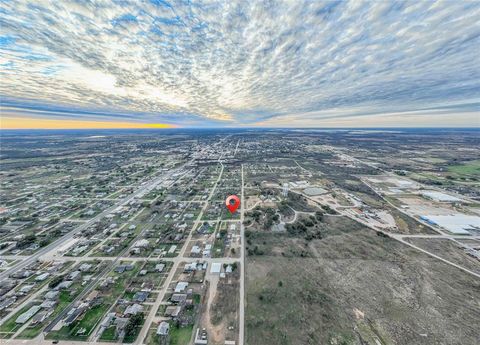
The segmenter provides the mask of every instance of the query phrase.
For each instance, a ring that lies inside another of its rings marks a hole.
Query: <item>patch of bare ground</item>
[[[237,269],[230,274],[228,274],[226,278],[220,278],[216,286],[216,292],[210,304],[208,315],[209,331],[212,330],[209,343],[223,345],[226,340],[231,340],[238,341],[238,319],[239,297],[239,269]]]
[[[397,226],[397,230],[392,232],[396,232],[404,234],[438,234],[436,231],[412,218],[395,209],[390,207],[388,211],[393,217]]]

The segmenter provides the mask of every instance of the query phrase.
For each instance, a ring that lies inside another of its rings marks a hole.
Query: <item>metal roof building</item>
[[[22,314],[17,318],[15,322],[18,324],[23,324],[26,322],[38,312],[41,308],[39,305],[34,305],[36,306],[32,306],[29,310]]]

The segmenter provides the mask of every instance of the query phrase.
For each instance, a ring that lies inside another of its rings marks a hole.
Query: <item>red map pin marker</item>
[[[231,195],[227,197],[226,202],[226,206],[232,214],[236,211],[240,204],[240,200],[238,196],[234,195]]]

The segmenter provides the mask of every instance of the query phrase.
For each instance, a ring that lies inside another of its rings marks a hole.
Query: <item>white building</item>
[[[173,254],[177,248],[177,246],[175,245],[173,245],[169,248],[168,253],[169,254]]]
[[[180,293],[184,291],[185,291],[185,290],[188,286],[189,285],[188,282],[178,282],[175,288],[175,293]]]
[[[445,193],[440,192],[436,191],[425,191],[421,193],[423,197],[439,202],[462,202],[463,200]]]
[[[140,239],[142,240],[138,240],[135,244],[134,247],[141,248],[147,248],[149,245],[149,241],[146,239]]]
[[[168,335],[169,331],[169,323],[162,321],[159,325],[157,329],[156,335],[164,336]]]
[[[480,231],[480,216],[474,216],[468,215],[457,213],[459,214],[445,215],[425,215],[421,216],[421,219],[444,228],[450,232],[456,234],[462,234],[469,235],[472,230]]]
[[[219,274],[221,270],[222,266],[222,264],[220,263],[212,263],[211,266],[210,273],[215,274]]]

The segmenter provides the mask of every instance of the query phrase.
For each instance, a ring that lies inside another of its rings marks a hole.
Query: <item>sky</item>
[[[0,0],[0,128],[37,128],[246,127],[480,127],[480,1],[288,1],[251,1],[243,0],[213,1],[168,0],[132,1],[22,1]]]

